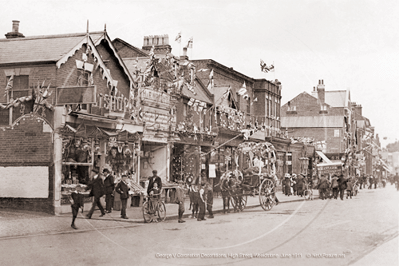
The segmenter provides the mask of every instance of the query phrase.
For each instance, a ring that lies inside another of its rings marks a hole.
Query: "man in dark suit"
[[[115,189],[114,177],[111,175],[109,170],[105,168],[104,170],[103,168],[103,173],[105,176],[104,182],[105,190],[106,211],[107,213],[111,213],[113,205],[114,199],[114,187]]]
[[[118,184],[115,189],[120,195],[121,203],[122,204],[121,209],[121,217],[124,219],[128,219],[127,214],[126,216],[127,201],[129,197],[129,192],[130,188],[128,186],[126,181],[127,177],[126,175],[122,175],[122,181],[118,183]]]
[[[345,191],[347,188],[347,183],[349,179],[347,179],[341,174],[338,180],[339,185],[339,189],[340,199],[343,200],[344,198]]]
[[[153,176],[149,178],[149,184],[147,190],[147,192],[148,196],[150,192],[153,188],[153,184],[156,183],[158,184],[158,189],[161,190],[162,188],[162,181],[160,177],[158,176],[157,175],[157,170],[153,170],[153,172],[152,170]]]
[[[104,207],[101,204],[100,199],[104,194],[104,189],[103,176],[99,174],[98,175],[98,170],[94,168],[95,169],[92,170],[93,178],[89,183],[87,189],[91,189],[90,196],[94,196],[94,200],[92,206],[92,207],[89,212],[86,216],[89,220],[91,217],[94,211],[96,205],[98,206],[101,212],[100,218],[101,217],[105,215]]]

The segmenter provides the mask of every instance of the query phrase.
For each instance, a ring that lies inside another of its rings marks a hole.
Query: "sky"
[[[102,31],[105,25],[111,39],[120,38],[137,47],[143,47],[143,36],[168,34],[173,54],[179,55],[190,37],[193,37],[193,48],[188,50],[189,59],[211,59],[253,78],[277,79],[282,82],[282,105],[304,91],[310,93],[319,80],[323,79],[327,90],[350,90],[352,101],[362,105],[363,115],[369,119],[384,146],[399,139],[398,95],[399,91],[399,1],[395,0],[277,0],[248,0],[244,1],[224,0],[179,1],[175,0],[140,1],[128,0],[100,1],[53,0],[45,1],[8,1],[0,0],[0,35],[12,31],[12,20],[20,20],[20,31],[26,36],[86,32],[88,20],[90,31]],[[259,65],[260,59],[275,66],[275,73],[261,73]],[[182,34],[182,44],[173,41],[179,32]]]

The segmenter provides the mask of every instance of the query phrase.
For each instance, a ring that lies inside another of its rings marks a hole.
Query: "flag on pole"
[[[10,89],[11,90],[13,87],[13,83],[14,75],[11,75],[11,76],[8,81],[5,89],[5,97],[8,93]]]
[[[181,43],[181,32],[179,32],[175,39],[176,42]]]
[[[241,97],[243,95],[247,92],[245,80],[243,84],[243,85],[239,91],[238,92],[238,93]]]
[[[191,37],[188,41],[187,48],[192,48],[193,46],[193,37]]]
[[[274,71],[274,65],[267,66],[267,64],[261,59],[260,58],[260,63],[261,71],[267,73],[270,71]]]

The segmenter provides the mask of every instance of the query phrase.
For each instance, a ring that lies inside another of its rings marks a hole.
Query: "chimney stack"
[[[319,84],[317,86],[317,92],[318,98],[320,103],[324,104],[325,102],[325,87],[324,82],[323,80],[319,80]]]
[[[154,35],[144,36],[144,39],[142,49],[146,51],[150,51],[153,45],[155,49],[154,53],[158,55],[167,54],[165,53],[170,53],[172,49],[170,44],[169,43],[169,38],[167,34],[163,34],[165,35]]]
[[[187,52],[188,48],[187,47],[183,47],[183,55],[179,58],[182,60],[188,60]]]
[[[19,31],[19,25],[20,21],[16,20],[13,20],[12,23],[12,31],[5,34],[6,38],[8,39],[17,38],[21,38],[26,37],[21,33]]]

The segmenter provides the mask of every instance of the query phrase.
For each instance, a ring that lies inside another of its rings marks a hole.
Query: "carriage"
[[[276,155],[274,146],[268,142],[257,143],[255,142],[245,142],[238,145],[238,150],[243,154],[244,160],[244,169],[242,172],[237,169],[232,171],[228,171],[223,174],[221,178],[221,184],[224,180],[233,178],[237,182],[230,191],[230,198],[232,206],[243,211],[247,203],[248,196],[254,196],[258,195],[260,206],[266,211],[271,210],[276,203],[275,198],[276,183],[277,179],[276,172]],[[238,158],[236,158],[236,164],[238,167]]]

